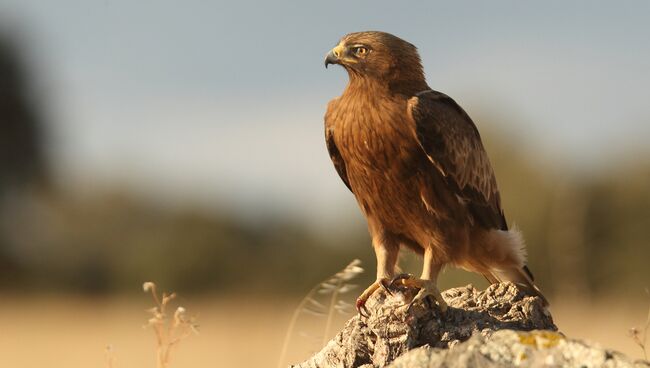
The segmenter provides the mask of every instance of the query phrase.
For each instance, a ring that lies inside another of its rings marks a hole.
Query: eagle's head
[[[377,79],[386,83],[415,82],[424,82],[424,75],[419,55],[416,47],[407,41],[388,33],[376,31],[361,32],[351,33],[343,37],[338,44],[327,55],[325,61],[326,68],[329,64],[339,64],[347,70],[351,79],[359,77]]]

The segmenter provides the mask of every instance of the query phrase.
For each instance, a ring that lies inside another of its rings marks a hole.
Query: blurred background
[[[342,92],[348,77],[341,68],[323,69],[323,56],[347,32],[374,29],[393,33],[419,46],[430,87],[451,95],[476,121],[496,172],[508,220],[524,231],[532,270],[550,302],[557,324],[567,335],[592,339],[640,358],[641,352],[626,335],[628,328],[643,323],[649,301],[644,289],[650,285],[650,109],[647,87],[650,83],[650,2],[549,1],[535,5],[514,1],[401,4],[380,1],[268,2],[72,1],[4,0],[0,2],[0,302],[0,365],[34,367],[55,362],[67,367],[102,366],[104,345],[115,345],[118,367],[154,366],[151,332],[141,330],[147,298],[140,294],[142,281],[153,280],[166,290],[174,290],[199,313],[204,332],[178,349],[177,366],[206,366],[235,361],[246,366],[274,366],[292,310],[307,290],[358,257],[367,269],[358,283],[363,287],[374,279],[374,258],[363,219],[352,196],[339,179],[329,159],[323,140],[323,116],[327,102]],[[440,279],[443,288],[473,283],[484,288],[482,278],[450,269]],[[289,359],[302,359],[314,348],[295,337]],[[401,262],[404,270],[419,273],[420,260],[407,255]],[[260,354],[243,355],[236,346],[258,346]]]

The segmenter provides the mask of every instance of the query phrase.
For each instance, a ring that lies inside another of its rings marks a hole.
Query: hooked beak
[[[342,57],[345,50],[345,48],[343,45],[339,44],[328,53],[325,59],[325,67],[327,68],[329,64],[341,64],[341,57]]]
[[[333,51],[330,51],[327,55],[324,63],[326,68],[331,64],[335,64],[339,63],[339,59],[334,55]]]

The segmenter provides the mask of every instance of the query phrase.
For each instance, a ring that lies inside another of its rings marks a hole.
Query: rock
[[[589,368],[604,367],[633,368],[650,367],[648,362],[634,361],[623,354],[604,349],[581,341],[566,338],[560,333],[540,330],[528,332],[508,330],[494,331],[490,336],[475,334],[467,341],[448,349],[433,348],[426,346],[414,349],[395,359],[387,368],[413,368],[424,367],[428,368],[503,367],[572,367]]]
[[[518,330],[522,331],[539,330],[557,331],[552,318],[539,298],[527,295],[511,283],[492,284],[484,291],[478,291],[472,285],[448,290],[442,293],[450,308],[443,316],[436,304],[430,305],[426,302],[417,302],[409,309],[404,306],[413,296],[412,291],[389,295],[383,291],[375,293],[366,304],[371,316],[367,317],[357,315],[348,321],[342,331],[319,352],[305,362],[292,366],[296,368],[357,367],[384,367],[411,350],[425,345],[430,348],[447,349],[470,339],[473,335],[488,336],[499,330]]]
[[[539,298],[527,295],[511,283],[492,284],[484,291],[479,291],[470,285],[445,291],[442,295],[449,305],[447,312],[443,315],[436,304],[430,306],[427,302],[415,303],[409,311],[404,305],[413,297],[413,291],[406,290],[399,294],[389,295],[383,291],[377,292],[367,303],[370,317],[356,316],[348,321],[342,331],[319,352],[306,361],[291,367],[296,368],[350,368],[354,367],[367,368],[385,367],[389,368],[520,367],[650,367],[647,361],[634,361],[622,354],[608,350],[587,342],[571,339],[558,332],[550,314]]]

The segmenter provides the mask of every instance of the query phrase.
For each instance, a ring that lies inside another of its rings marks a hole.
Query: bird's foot
[[[393,295],[389,288],[391,281],[387,278],[379,278],[367,288],[364,291],[357,299],[356,304],[356,308],[361,316],[368,317],[368,311],[365,305],[366,302],[369,298],[375,291],[380,288],[384,289],[388,294]]]
[[[429,296],[434,298],[443,314],[446,312],[448,306],[437,286],[435,281],[431,280],[416,278],[409,274],[400,274],[393,278],[389,284],[389,288],[415,288],[419,289],[415,296],[407,305],[407,309],[408,311],[417,300],[425,300]]]

